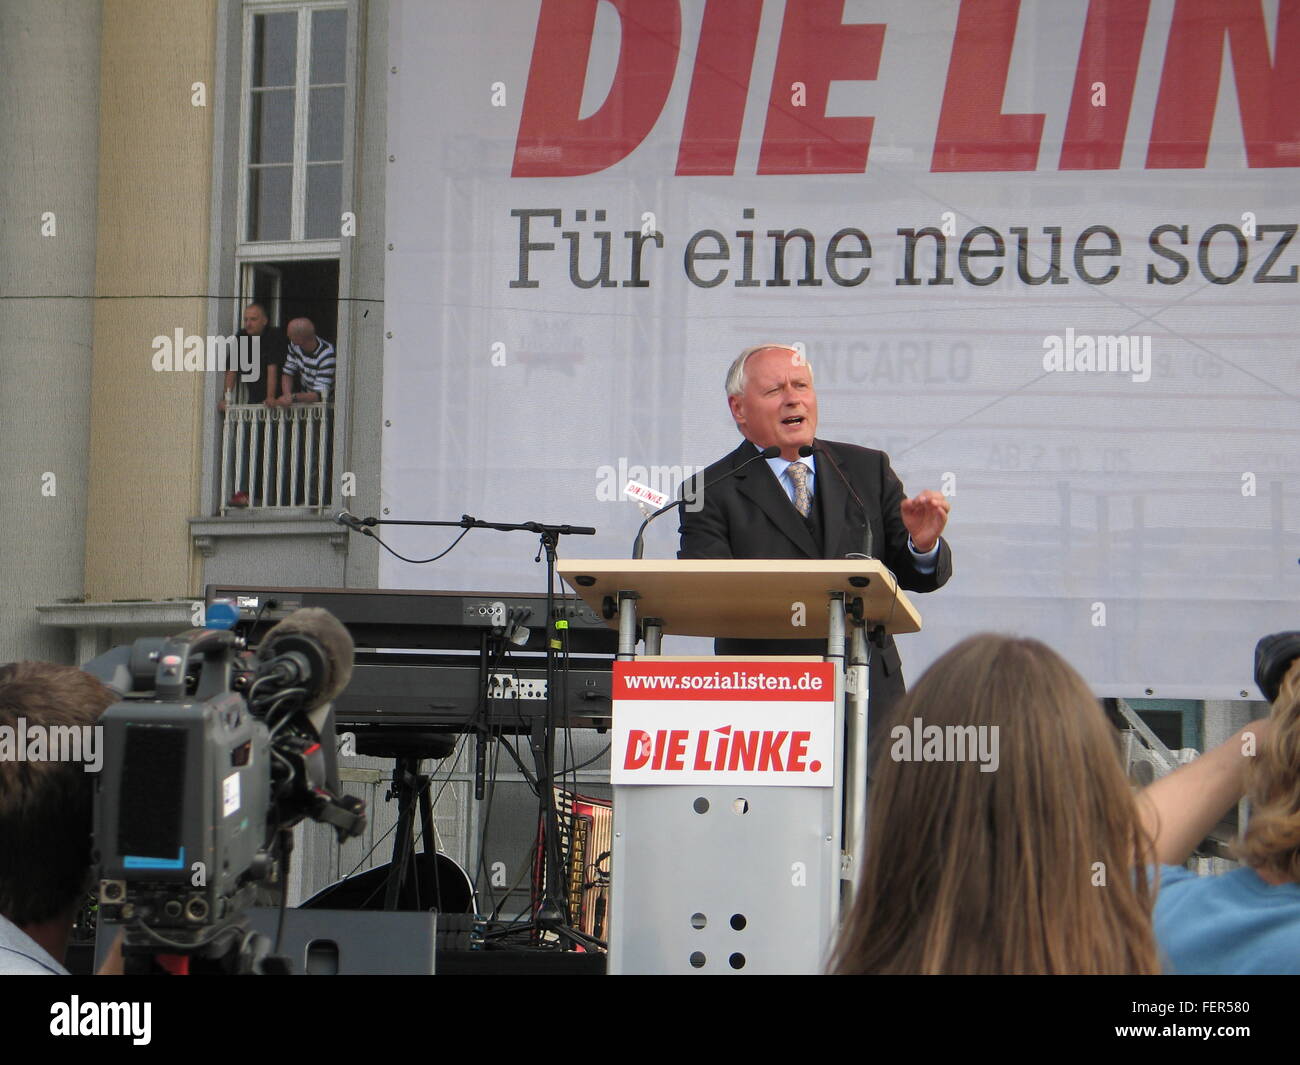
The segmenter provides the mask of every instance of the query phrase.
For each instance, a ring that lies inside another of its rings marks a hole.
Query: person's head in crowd
[[[1292,661],[1281,682],[1270,713],[1271,733],[1260,742],[1256,756],[1249,761],[1246,771],[1246,794],[1252,804],[1247,827],[1236,848],[1242,862],[1273,880],[1300,883],[1300,661],[1300,656]]]
[[[1081,676],[1041,641],[984,634],[965,639],[939,658],[894,709],[878,743],[868,801],[868,823],[860,881],[836,950],[832,969],[842,973],[1154,973],[1160,971],[1150,917],[1154,890],[1145,871],[1152,851],[1120,760],[1114,730]],[[996,744],[997,761],[975,756]],[[941,730],[944,747],[934,745],[934,726]]]
[[[0,916],[17,926],[57,960],[61,959],[78,908],[90,885],[94,778],[81,761],[11,758],[0,758]],[[0,725],[28,735],[38,726],[48,737],[54,727],[82,729],[93,724],[116,697],[97,679],[76,668],[43,662],[21,661],[0,667]]]
[[[247,305],[244,309],[242,317],[242,324],[244,333],[250,336],[260,336],[267,327],[269,319],[265,309],[260,303],[253,302]]]
[[[310,353],[317,347],[317,338],[313,322],[306,318],[295,318],[288,323],[286,330],[289,341],[299,347],[302,351]]]

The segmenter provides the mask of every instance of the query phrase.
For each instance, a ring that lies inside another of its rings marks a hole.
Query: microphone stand
[[[379,519],[373,517],[357,518],[349,515],[350,521],[344,518],[342,513],[334,520],[362,532],[366,531],[363,527],[372,527],[376,525],[405,525],[429,527],[457,527],[467,529],[480,528],[501,531],[524,531],[542,534],[550,533],[554,535],[596,535],[596,528],[565,525],[553,525],[535,522],[515,523],[498,523],[485,521],[466,515],[455,521]]]
[[[558,539],[564,535],[595,535],[596,528],[535,522],[513,523],[488,522],[464,514],[459,521],[431,521],[344,517],[340,514],[336,521],[365,534],[373,525],[407,525],[433,527],[481,528],[507,532],[520,531],[535,533],[540,539],[537,561],[545,554],[547,571],[546,588],[546,691],[544,724],[540,735],[535,725],[530,736],[530,745],[536,766],[539,797],[539,817],[543,823],[545,849],[544,876],[541,897],[532,899],[533,931],[551,931],[574,944],[590,948],[596,941],[568,925],[567,886],[567,861],[561,862],[558,816],[554,794],[555,768],[555,741],[558,723],[555,669],[560,642],[555,615],[555,583]]]
[[[643,558],[645,533],[649,525],[660,516],[673,509],[694,501],[694,491],[689,498],[684,491],[682,498],[669,503],[650,514],[644,519],[639,528],[633,546],[632,560],[639,560]],[[733,476],[740,474],[745,468],[761,459],[768,460],[777,457],[780,453],[779,446],[771,446],[759,450],[740,464],[701,485],[697,491],[701,497],[704,491]],[[346,524],[340,514],[339,522]]]
[[[684,505],[688,501],[684,498],[670,502],[662,507],[645,517],[638,530],[633,546],[632,559],[639,560],[643,558],[644,550],[644,539],[646,530],[649,524],[657,518],[671,510]]]

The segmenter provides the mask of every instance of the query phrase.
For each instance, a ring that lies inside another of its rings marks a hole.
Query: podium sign
[[[644,661],[614,664],[611,780],[614,785],[679,784],[832,787],[834,782],[834,670],[830,662],[758,663],[747,661],[672,662]]]
[[[822,968],[833,931],[832,900],[839,872],[835,836],[835,767],[841,754],[836,708],[836,669],[832,663],[810,659],[689,660],[645,659],[614,663],[611,777],[614,787],[614,837],[612,851],[610,969],[611,973],[816,973]]]

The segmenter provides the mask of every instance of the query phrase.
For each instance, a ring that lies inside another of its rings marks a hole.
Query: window
[[[346,129],[348,12],[345,7],[310,4],[285,5],[250,4],[245,7],[244,117],[241,141],[241,182],[240,243],[266,245],[311,241],[327,242],[337,254],[340,237]]]
[[[246,0],[243,10],[242,113],[236,285],[243,299],[267,300],[270,322],[282,327],[295,316],[311,317],[320,336],[338,342],[340,256],[342,251],[344,174],[351,161],[347,147],[352,128],[349,58],[350,6],[334,3],[285,3],[278,0]]]
[[[243,0],[238,157],[238,193],[234,219],[235,243],[234,281],[239,297],[236,316],[254,299],[265,307],[270,325],[282,331],[292,319],[307,318],[319,339],[336,346],[347,323],[339,301],[346,195],[350,195],[355,69],[355,0]],[[297,401],[287,407],[267,402],[242,385],[233,402],[225,402],[219,428],[218,510],[323,510],[330,504],[335,427],[333,393],[323,402]],[[343,367],[335,363],[335,388]]]

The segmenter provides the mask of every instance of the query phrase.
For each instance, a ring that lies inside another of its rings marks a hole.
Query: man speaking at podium
[[[726,387],[731,414],[745,440],[730,454],[696,476],[682,511],[679,558],[830,559],[867,555],[882,560],[906,591],[929,592],[942,586],[951,575],[951,550],[941,536],[951,504],[938,492],[926,490],[909,500],[883,452],[839,442],[816,440],[817,404],[812,368],[799,350],[781,344],[763,344],[743,351],[727,371]],[[870,723],[877,726],[904,691],[900,660],[892,638],[887,636],[883,650],[873,651],[870,669]],[[717,655],[787,654],[825,654],[825,640],[718,640],[714,641]],[[780,455],[763,460],[758,455],[777,446]]]

